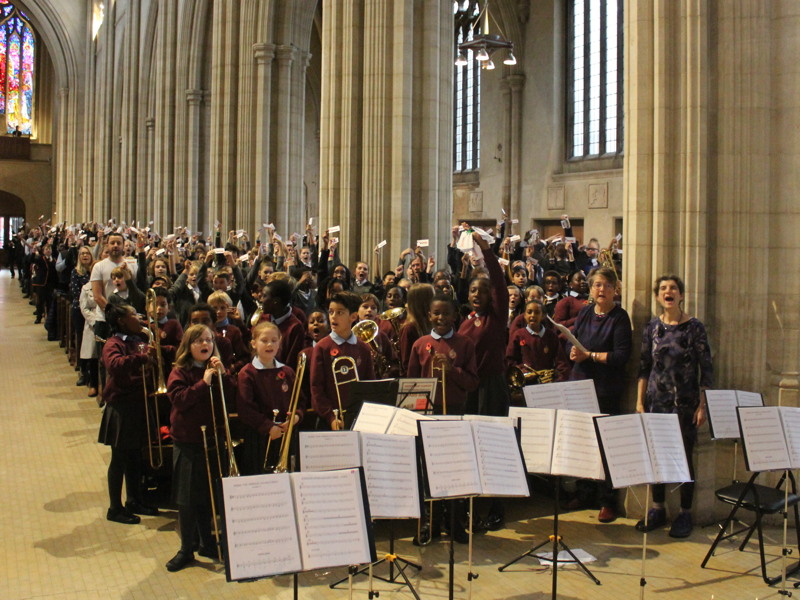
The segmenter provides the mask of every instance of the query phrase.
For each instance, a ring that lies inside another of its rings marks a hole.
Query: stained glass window
[[[480,63],[473,59],[473,54],[471,50],[466,53],[467,65],[454,67],[454,172],[475,171],[479,170],[480,116]],[[470,40],[480,12],[479,0],[459,0],[454,2],[455,28],[456,45]]]
[[[0,0],[0,115],[5,114],[7,133],[13,133],[17,127],[24,134],[29,136],[32,132],[34,81],[35,35],[26,15],[7,0]]]

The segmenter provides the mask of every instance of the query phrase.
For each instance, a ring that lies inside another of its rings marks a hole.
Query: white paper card
[[[419,239],[421,240],[417,240],[416,245],[418,247],[428,247],[429,245],[429,239]]]
[[[359,434],[355,431],[306,432],[300,431],[299,438],[300,465],[303,471],[325,471],[360,466]]]

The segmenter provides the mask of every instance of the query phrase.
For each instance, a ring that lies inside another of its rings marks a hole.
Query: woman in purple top
[[[697,436],[697,430],[706,420],[706,406],[703,392],[712,385],[713,374],[710,348],[705,328],[700,321],[684,312],[682,305],[684,297],[684,282],[678,277],[671,274],[657,278],[653,290],[657,301],[663,310],[662,314],[650,321],[644,332],[641,351],[636,412],[666,413],[678,415],[690,472],[694,478],[693,449]],[[691,510],[695,485],[690,482],[680,486],[680,513],[674,520],[669,533],[671,537],[687,537],[692,529]],[[650,531],[666,524],[665,485],[653,485],[653,508],[648,511],[647,525],[642,519],[636,526],[640,531]]]
[[[618,280],[613,268],[601,267],[591,271],[589,278],[590,296],[593,302],[580,311],[576,319],[573,334],[587,351],[572,345],[569,350],[570,359],[575,362],[571,374],[571,380],[593,379],[601,412],[607,414],[619,414],[619,403],[625,391],[625,368],[631,353],[632,345],[631,323],[627,312],[613,302]],[[599,493],[598,501],[601,507],[598,521],[605,523],[615,521],[616,494],[607,481],[600,488],[587,482],[582,482],[578,494],[584,496],[584,502],[588,500],[590,492]]]

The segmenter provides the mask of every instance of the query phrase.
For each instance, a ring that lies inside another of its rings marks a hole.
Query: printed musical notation
[[[526,468],[529,473],[550,474],[551,468],[556,411],[551,409],[537,408],[509,407],[509,416],[520,421],[520,440]]]
[[[601,480],[605,478],[605,472],[603,466],[593,420],[594,414],[568,410],[557,410],[552,456],[551,474]]]
[[[364,402],[360,410],[358,416],[351,430],[367,433],[385,433],[389,424],[397,411],[395,407],[383,404],[372,403]]]
[[[422,414],[403,409],[398,409],[393,418],[386,431],[387,434],[410,436],[414,437],[418,435],[417,421],[424,420],[433,420],[433,418]]]
[[[473,432],[483,495],[494,496],[520,496],[525,497],[530,495],[523,463],[519,450],[513,425],[505,422],[487,421],[477,420],[472,423]]]
[[[324,432],[300,432],[299,439],[300,464],[303,471],[326,471],[361,466],[359,447],[359,433],[352,431],[328,431]]]
[[[761,394],[738,390],[706,390],[705,393],[707,410],[711,432],[713,439],[737,439],[741,436],[737,417],[736,407],[763,406],[763,399]]]
[[[796,407],[780,407],[780,413],[784,432],[790,459],[790,464],[793,469],[800,468],[800,408]]]
[[[532,408],[564,409],[595,414],[600,412],[593,380],[582,380],[577,381],[560,382],[527,386],[523,387],[523,393],[527,407]]]
[[[372,519],[387,518],[420,518],[420,504],[418,474],[416,460],[416,443],[414,437],[382,434],[361,434],[362,460],[364,468]]]
[[[784,427],[780,412],[783,407],[738,407],[737,411],[741,432],[747,469],[751,471],[761,471],[780,470],[792,468]],[[792,422],[790,416],[787,422]]]

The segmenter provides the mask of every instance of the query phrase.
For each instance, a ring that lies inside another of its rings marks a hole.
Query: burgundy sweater
[[[360,380],[370,380],[375,378],[374,366],[370,347],[359,339],[355,345],[347,343],[337,345],[329,335],[322,339],[314,349],[311,364],[311,397],[312,405],[319,416],[331,424],[334,419],[333,409],[338,407],[337,393],[334,381],[332,367],[334,359],[341,356],[352,356],[355,360]],[[339,389],[343,407],[347,408],[348,386],[343,384]],[[346,381],[352,379],[352,372],[345,377],[341,376],[340,381]]]
[[[238,377],[238,386],[239,390],[238,403],[239,416],[242,423],[261,434],[266,435],[275,423],[273,419],[273,409],[279,410],[278,419],[281,423],[285,421],[290,407],[291,395],[295,377],[294,370],[286,365],[276,368],[258,369],[251,363],[240,370]],[[302,418],[302,412],[298,406],[297,414]]]

